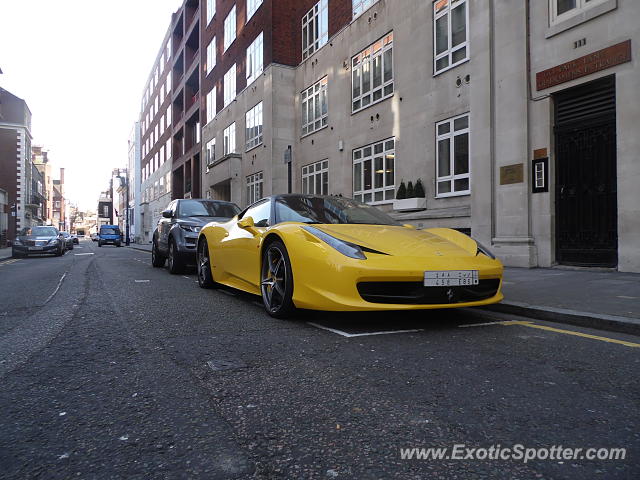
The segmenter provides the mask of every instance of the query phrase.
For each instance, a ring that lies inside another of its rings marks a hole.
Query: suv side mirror
[[[172,211],[167,209],[162,212],[162,217],[167,218],[172,218]]]
[[[254,228],[254,223],[253,218],[250,216],[242,219],[237,222],[237,225],[241,228],[249,230]]]

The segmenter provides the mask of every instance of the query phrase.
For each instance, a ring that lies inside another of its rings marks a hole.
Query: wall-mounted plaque
[[[536,86],[537,90],[542,90],[560,84],[624,63],[631,61],[631,39],[612,46],[581,57],[562,64],[537,73],[536,76]]]
[[[500,167],[500,185],[504,185],[522,183],[523,181],[523,173],[524,171],[523,164],[514,164]]]
[[[517,163],[514,165],[505,165],[504,167],[500,167],[500,185],[510,185],[514,183],[522,183],[524,180],[524,165],[521,163]]]

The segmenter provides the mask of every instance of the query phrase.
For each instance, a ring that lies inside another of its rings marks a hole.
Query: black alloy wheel
[[[157,247],[157,242],[154,240],[152,244],[151,256],[152,266],[156,268],[161,268],[165,266],[165,264],[166,258],[159,253]]]
[[[183,262],[179,259],[178,254],[176,250],[175,242],[172,238],[169,243],[168,262],[168,269],[171,274],[180,274],[183,270]]]
[[[208,289],[216,287],[216,283],[213,279],[211,268],[211,264],[207,240],[203,239],[198,243],[197,258],[197,273],[198,283],[201,289],[202,288]]]
[[[267,312],[272,316],[276,318],[284,318],[290,315],[295,309],[292,299],[293,291],[293,278],[290,260],[285,246],[281,241],[277,240],[269,245],[263,255],[261,274],[261,290],[263,303]]]

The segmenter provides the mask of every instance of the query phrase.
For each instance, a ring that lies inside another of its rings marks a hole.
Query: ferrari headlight
[[[201,230],[201,227],[197,226],[190,225],[184,224],[180,224],[180,228],[181,228],[186,231],[190,232],[197,233]]]
[[[363,260],[367,258],[366,257],[359,246],[336,238],[316,228],[309,226],[304,226],[303,228],[308,232],[329,245],[344,255],[351,258]]]
[[[486,247],[479,242],[479,241],[475,240],[477,245],[477,251],[476,256],[480,254],[481,253],[489,257],[490,258],[495,260],[495,255]]]

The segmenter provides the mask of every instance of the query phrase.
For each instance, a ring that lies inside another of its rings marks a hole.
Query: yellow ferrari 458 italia
[[[222,284],[261,296],[267,312],[274,317],[283,318],[296,308],[335,311],[398,310],[447,308],[484,305],[498,302],[503,298],[500,291],[503,266],[487,249],[468,236],[455,230],[443,228],[418,230],[408,225],[401,225],[375,207],[342,197],[293,194],[270,196],[255,203],[226,223],[208,223],[199,234],[197,250],[198,283],[203,289]]]

